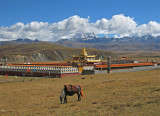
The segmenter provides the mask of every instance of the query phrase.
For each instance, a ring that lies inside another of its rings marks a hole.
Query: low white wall
[[[140,71],[153,69],[160,68],[160,66],[146,66],[144,67],[133,67],[133,69],[124,69],[112,70],[112,73],[116,73],[125,72],[131,72]]]

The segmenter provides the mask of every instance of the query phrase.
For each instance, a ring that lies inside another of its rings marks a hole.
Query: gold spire
[[[89,56],[88,55],[86,51],[84,46],[82,53],[81,54],[81,55],[85,56]]]

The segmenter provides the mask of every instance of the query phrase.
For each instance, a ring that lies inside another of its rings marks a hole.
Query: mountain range
[[[141,57],[159,57],[160,51],[160,36],[155,37],[150,35],[146,35],[141,37],[128,37],[118,38],[103,36],[105,37],[98,37],[96,34],[92,33],[78,33],[73,36],[73,37],[69,39],[65,39],[54,42],[45,41],[47,42],[37,40],[33,40],[26,38],[25,39],[21,38],[16,40],[10,41],[4,41],[0,42],[0,62],[3,62],[3,57],[5,57],[11,62],[24,62],[24,58],[34,62],[37,61],[55,61],[60,60],[62,61],[68,58],[71,58],[70,55],[75,54],[80,54],[83,47],[86,47],[88,53],[91,54],[96,54],[97,58],[102,56],[105,60],[109,54],[112,58],[115,57],[119,57],[123,56],[136,57],[140,56]]]
[[[147,44],[160,43],[160,36],[157,36],[145,35],[141,37],[135,37],[137,36],[129,37],[116,38],[114,37],[108,37],[104,35],[103,37],[98,37],[96,34],[92,33],[76,33],[72,38],[66,39],[62,39],[58,41],[54,42],[50,42],[50,43],[54,43],[59,42],[59,43],[65,41],[76,42],[85,43],[89,43],[93,44],[91,43],[102,44]],[[43,42],[45,41],[41,41],[37,40],[39,39],[33,40],[26,38],[22,39],[24,38],[18,38],[20,39],[9,41],[0,41],[0,45],[9,44],[22,44],[39,43]]]
[[[58,44],[66,47],[75,48],[81,48],[83,47],[94,48],[109,51],[113,52],[124,51],[159,51],[160,47],[160,36],[156,36],[156,37],[149,35],[145,35],[141,37],[135,37],[137,36],[129,37],[125,37],[119,38],[103,36],[104,37],[98,37],[96,34],[92,33],[76,33],[72,38],[68,39],[62,39],[58,41],[54,42],[51,42],[47,41],[44,43]],[[45,41],[33,40],[26,38],[25,39],[21,38],[16,40],[10,41],[2,41],[1,40],[0,45],[11,44],[25,44],[38,43],[42,43]]]
[[[130,37],[126,37],[118,38],[103,36],[105,37],[98,37],[93,33],[89,34],[84,34],[83,33],[83,37],[81,36],[82,34],[75,34],[77,36],[74,36],[70,39],[67,39],[61,40],[57,42],[56,43],[64,46],[76,48],[87,47],[93,48],[110,51],[112,52],[125,51],[159,51],[160,49],[160,36],[156,36],[156,37],[149,35],[145,35],[141,37],[135,37],[137,36]],[[78,35],[80,36],[78,37],[77,35]],[[84,36],[85,35],[87,36]],[[96,36],[93,36],[94,35]]]
[[[156,36],[156,37],[149,35],[145,35],[141,37],[135,37],[137,36],[129,37],[116,38],[114,37],[106,37],[108,36],[98,37],[96,34],[92,33],[76,33],[75,36],[74,36],[70,39],[67,40],[70,41],[76,42],[87,43],[93,43],[102,44],[117,43],[121,44],[136,43],[140,44],[156,43],[160,43],[160,36]]]
[[[39,39],[33,40],[26,38],[22,39],[24,38],[18,38],[20,39],[9,41],[0,41],[0,45],[13,44],[26,44],[37,43],[41,43],[42,41],[37,40]]]

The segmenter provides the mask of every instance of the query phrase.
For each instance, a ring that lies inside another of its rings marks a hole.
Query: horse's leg
[[[64,99],[64,103],[67,103],[67,97],[65,95]]]
[[[79,101],[81,101],[81,96],[79,92]]]
[[[62,105],[63,103],[63,98],[60,98],[60,101]]]
[[[77,93],[78,97],[78,101],[81,101],[80,93],[78,91]]]

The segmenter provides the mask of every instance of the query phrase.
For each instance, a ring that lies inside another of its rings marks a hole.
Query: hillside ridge
[[[64,60],[69,58],[70,59],[72,54],[77,54],[77,55],[81,53],[82,49],[83,48],[71,48],[62,46],[57,44],[43,43],[35,43],[33,44],[22,44],[6,45],[0,46],[0,52],[1,56],[0,57],[0,61],[2,62],[5,60],[2,58],[7,58],[9,62],[29,62],[46,61],[64,61]],[[101,57],[101,56],[105,58],[106,57],[109,55],[113,56],[116,55],[111,52],[101,50],[90,48],[86,48],[88,54],[95,54],[98,56],[96,57]]]

